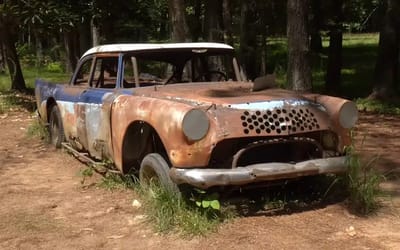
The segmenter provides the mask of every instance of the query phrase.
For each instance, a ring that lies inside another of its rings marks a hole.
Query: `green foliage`
[[[49,71],[46,67],[41,67],[37,68],[35,67],[27,66],[23,68],[24,77],[26,82],[27,89],[31,88],[30,89],[34,88],[34,84],[35,80],[39,78],[45,80],[52,82],[61,83],[66,83],[68,82],[70,77],[70,73],[64,73],[63,71],[57,72],[53,72]],[[11,86],[10,85],[10,78],[8,74],[0,74],[0,92],[4,92],[9,90]],[[60,63],[56,63],[56,64],[61,65]]]
[[[62,73],[64,72],[63,67],[63,65],[59,62],[51,62],[47,64],[46,69],[48,72],[55,73]]]
[[[367,215],[375,211],[379,208],[379,197],[382,197],[383,193],[380,188],[380,183],[385,180],[385,177],[374,169],[374,164],[378,157],[374,157],[367,162],[362,162],[359,155],[356,151],[352,145],[347,150],[349,157],[348,164],[347,185],[349,193],[349,202],[350,208],[354,210],[354,212],[359,213],[363,215]]]
[[[359,110],[363,111],[376,113],[383,114],[387,114],[400,115],[400,105],[398,102],[397,104],[393,103],[384,102],[377,100],[373,100],[366,98],[358,98],[356,101],[357,106]]]
[[[123,189],[131,188],[131,189],[135,187],[135,183],[137,182],[135,177],[131,175],[123,175],[119,173],[117,173],[113,171],[112,172],[108,171],[103,176],[100,183],[97,185],[108,190]]]
[[[92,177],[94,173],[94,169],[90,167],[82,169],[79,171],[79,175],[82,177],[81,184],[84,185],[85,183],[86,179]]]
[[[191,200],[195,203],[197,207],[208,210],[206,209],[220,210],[219,194],[215,192],[216,193],[208,194],[206,191],[198,189],[194,189],[192,195]]]
[[[42,140],[48,141],[49,139],[49,132],[47,128],[37,119],[35,119],[29,126],[27,130],[27,135],[30,137],[36,137]]]
[[[196,235],[203,235],[209,232],[216,230],[217,226],[227,218],[227,214],[224,216],[216,210],[211,208],[211,203],[204,209],[197,206],[193,206],[192,202],[179,193],[173,192],[153,183],[149,186],[145,187],[138,187],[138,191],[144,202],[145,210],[150,221],[154,222],[157,231],[165,233],[172,232],[176,232],[191,236]]]

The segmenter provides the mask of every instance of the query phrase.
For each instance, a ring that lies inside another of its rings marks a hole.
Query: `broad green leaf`
[[[210,205],[213,209],[218,210],[220,209],[220,202],[217,200],[212,200]]]

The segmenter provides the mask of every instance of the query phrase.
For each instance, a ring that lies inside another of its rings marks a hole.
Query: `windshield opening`
[[[151,85],[196,82],[208,82],[237,81],[233,64],[233,54],[228,51],[189,50],[189,51],[160,51],[136,53],[135,55],[129,55],[124,57],[124,76],[123,87],[147,86]],[[135,66],[137,70],[138,77],[135,77]],[[139,80],[139,84],[135,83]]]

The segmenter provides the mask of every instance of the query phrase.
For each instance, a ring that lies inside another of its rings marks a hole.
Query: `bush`
[[[63,67],[63,65],[59,62],[51,62],[46,65],[46,69],[48,72],[55,73],[62,73],[64,72]]]

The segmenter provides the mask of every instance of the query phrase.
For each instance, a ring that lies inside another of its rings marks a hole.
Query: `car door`
[[[109,56],[96,56],[93,63],[92,70],[92,76],[89,84],[91,87],[81,93],[79,103],[80,117],[78,127],[82,129],[78,131],[81,144],[89,152],[91,156],[100,159],[112,157],[111,130],[110,124],[111,114],[111,107],[114,100],[118,94],[118,89],[120,85],[118,76],[119,72],[119,55],[111,55]]]

